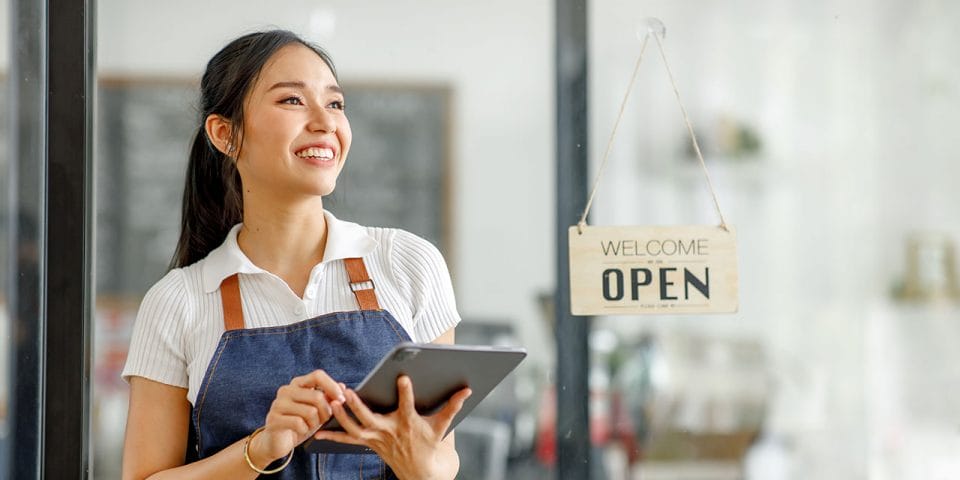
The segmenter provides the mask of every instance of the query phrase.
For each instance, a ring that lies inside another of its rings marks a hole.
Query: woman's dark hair
[[[282,47],[296,43],[311,49],[328,65],[336,78],[336,71],[329,55],[322,49],[291,32],[282,29],[248,34],[233,40],[211,58],[202,77],[200,87],[199,126],[194,137],[189,155],[182,206],[181,233],[171,264],[171,268],[184,267],[202,259],[223,242],[231,227],[242,221],[243,208],[241,180],[235,164],[235,157],[242,147],[236,140],[242,141],[241,131],[244,119],[243,104],[265,64]],[[210,114],[217,114],[229,121],[232,127],[231,140],[233,159],[215,147],[206,134],[205,121]]]

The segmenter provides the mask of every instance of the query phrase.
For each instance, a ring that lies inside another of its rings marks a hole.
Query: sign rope
[[[658,19],[652,18],[646,20],[648,28],[643,38],[637,61],[604,152],[599,170],[593,184],[589,198],[583,213],[577,225],[578,233],[582,234],[586,223],[586,218],[591,207],[601,179],[606,166],[613,143],[628,100],[634,85],[649,38],[653,36],[656,42],[688,131],[691,141],[709,187],[717,213],[720,219],[720,228],[728,232],[728,230],[714,187],[707,169],[691,122],[681,99],[677,85],[671,70],[660,38],[666,34],[662,23]]]

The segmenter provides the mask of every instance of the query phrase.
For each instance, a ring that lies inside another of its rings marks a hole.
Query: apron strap
[[[344,260],[350,281],[350,287],[356,298],[360,310],[370,310],[379,311],[381,308],[374,290],[375,286],[366,269],[365,264],[362,258],[348,258]],[[224,318],[225,331],[244,329],[244,321],[239,284],[239,274],[234,274],[223,280],[220,287]]]
[[[221,291],[221,298],[223,306],[224,322],[226,331],[244,329],[244,322],[239,284],[239,278],[238,274],[234,274],[223,280],[220,287]]]
[[[362,258],[346,258],[344,261],[350,281],[350,287],[356,297],[360,310],[373,310],[377,311],[381,310],[375,291],[375,286],[367,271],[365,264]]]

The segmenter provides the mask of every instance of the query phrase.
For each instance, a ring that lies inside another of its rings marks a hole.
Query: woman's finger
[[[280,398],[275,401],[272,409],[277,414],[284,416],[296,416],[302,418],[309,428],[319,428],[324,418],[330,415],[321,414],[317,407],[311,404],[296,402],[289,398]]]
[[[302,438],[312,432],[311,428],[303,418],[297,415],[287,415],[282,414],[271,417],[272,422],[267,426],[276,430],[286,430],[295,432],[298,438]]]
[[[348,389],[346,392],[347,404],[354,415],[360,423],[360,424],[369,429],[381,429],[381,416],[371,411],[359,397],[355,391]]]
[[[288,385],[281,388],[278,392],[276,403],[283,402],[288,402],[303,405],[315,412],[317,425],[324,423],[332,416],[332,411],[329,405],[329,402],[324,393],[309,387],[297,387],[292,385]],[[296,414],[304,415],[302,408],[297,407]]]
[[[333,402],[331,405],[335,417],[345,432],[352,436],[362,439],[366,439],[367,437],[365,429],[354,420],[346,410],[343,404],[339,402]]]
[[[301,388],[293,388],[286,391],[283,397],[291,399],[294,402],[310,406],[316,409],[322,422],[326,421],[332,414],[332,410],[324,392],[306,387]]]
[[[314,436],[315,439],[320,440],[327,440],[345,444],[368,446],[364,441],[345,432],[336,431],[320,430]]]
[[[402,415],[408,416],[408,417],[417,415],[415,407],[415,398],[411,379],[405,375],[400,375],[397,380],[397,385],[399,401],[398,409]]]
[[[433,421],[434,429],[435,433],[439,436],[444,435],[452,422],[457,413],[461,410],[466,399],[473,394],[471,388],[464,388],[453,395],[447,402],[442,409],[431,417]]]
[[[333,379],[324,371],[317,369],[305,375],[294,378],[290,385],[312,388],[322,390],[330,401],[337,400],[344,401],[343,393],[340,384]]]

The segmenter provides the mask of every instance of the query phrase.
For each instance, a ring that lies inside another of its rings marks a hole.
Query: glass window
[[[10,151],[8,122],[12,114],[9,98],[8,74],[9,70],[9,50],[6,37],[0,43],[3,47],[0,51],[0,187],[0,246],[0,472],[7,472],[7,458],[9,442],[10,372],[9,366],[11,339],[11,322],[9,314],[8,285],[11,272],[9,263],[11,226],[12,219],[9,213],[9,175]],[[0,0],[0,31],[7,32],[11,26],[8,15],[10,8],[8,0]]]
[[[542,389],[552,368],[550,321],[537,298],[552,286],[552,149],[552,10],[547,2],[486,4],[422,4],[286,3],[268,6],[254,2],[193,4],[167,3],[133,5],[109,0],[98,4],[97,280],[94,419],[95,477],[114,478],[119,470],[127,386],[119,379],[136,310],[144,292],[165,273],[179,233],[180,204],[188,145],[197,126],[197,81],[207,60],[229,40],[245,32],[277,26],[295,31],[331,51],[345,92],[354,139],[347,166],[325,207],[341,218],[365,224],[405,228],[439,247],[450,267],[460,313],[465,318],[457,333],[459,342],[525,344],[532,353],[513,379],[481,406],[474,419],[457,430],[465,478],[495,468],[544,469],[534,457],[538,406],[546,401]],[[177,35],[169,35],[170,25],[177,25]],[[506,22],[501,9],[512,12]]]
[[[960,238],[960,216],[956,216],[958,168],[949,131],[960,117],[960,70],[956,69],[958,5],[934,1],[884,1],[865,7],[854,2],[683,2],[656,1],[591,3],[591,125],[597,159],[607,140],[641,47],[636,32],[640,20],[655,15],[666,25],[665,52],[698,137],[727,220],[737,228],[740,266],[740,310],[736,315],[599,319],[595,331],[617,339],[608,360],[613,386],[623,391],[644,454],[632,463],[618,460],[618,472],[631,465],[641,478],[729,478],[768,479],[921,478],[934,474],[953,476],[960,472],[956,457],[942,452],[958,446],[953,422],[960,383],[949,344],[959,337],[956,246]],[[718,224],[718,220],[657,46],[650,40],[593,210],[597,224]]]
[[[596,317],[589,338],[590,430],[566,432],[589,437],[594,448],[590,464],[596,478],[822,480],[960,477],[956,428],[960,375],[954,374],[954,340],[960,338],[959,189],[960,168],[949,128],[960,121],[959,5],[935,0],[885,0],[867,8],[856,2],[610,0],[589,3],[589,134],[590,186],[639,53],[638,23],[653,15],[667,26],[663,49],[704,154],[725,218],[739,233],[740,311],[731,315]],[[456,331],[458,343],[524,345],[531,356],[457,431],[462,478],[551,478],[556,475],[557,393],[570,386],[557,383],[554,334],[556,106],[555,2],[398,2],[391,0],[313,2],[129,2],[101,0],[98,4],[97,219],[97,280],[92,417],[95,478],[118,478],[128,389],[120,378],[138,305],[147,289],[165,275],[179,235],[180,205],[189,144],[197,127],[198,80],[209,57],[236,35],[277,26],[293,30],[327,49],[336,61],[354,137],[349,162],[324,206],[342,219],[405,229],[435,243],[448,263],[462,320]],[[657,45],[649,43],[592,211],[592,225],[717,224],[716,214]]]
[[[41,265],[45,251],[43,243],[44,150],[45,114],[44,110],[45,68],[41,41],[44,13],[40,2],[13,2],[0,0],[0,24],[3,34],[0,38],[0,477],[27,478],[37,475],[41,468],[42,388],[43,324],[41,305],[43,287]],[[18,461],[7,463],[12,457]]]
[[[457,330],[461,342],[527,342],[532,355],[516,378],[481,407],[474,424],[465,423],[458,433],[458,446],[486,454],[462,456],[464,473],[506,467],[508,458],[523,456],[531,466],[540,385],[551,368],[550,329],[536,297],[550,285],[551,217],[543,211],[552,194],[552,156],[550,7],[544,2],[499,5],[513,12],[506,23],[499,8],[461,3],[433,5],[378,3],[372,17],[368,6],[350,3],[261,5],[255,2],[135,5],[107,0],[98,4],[97,286],[93,415],[96,477],[113,478],[119,471],[127,387],[119,378],[138,304],[146,290],[165,273],[179,233],[180,204],[188,146],[196,127],[197,81],[208,58],[230,39],[243,33],[276,25],[298,32],[332,52],[346,95],[354,140],[347,168],[324,206],[340,217],[364,224],[404,228],[436,244],[449,264],[464,325]],[[496,231],[523,231],[520,243]],[[521,284],[500,281],[497,271]],[[486,213],[503,210],[507,221]],[[514,205],[530,203],[528,208],[513,213]],[[368,39],[377,39],[378,48],[367,48]],[[535,275],[517,275],[519,266]],[[169,35],[170,25],[177,25],[178,35]]]

